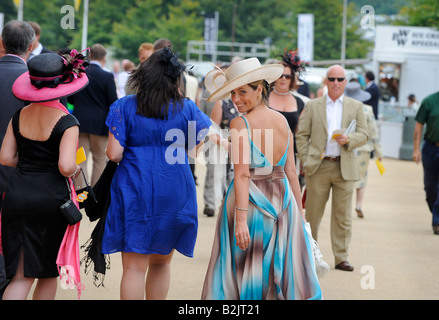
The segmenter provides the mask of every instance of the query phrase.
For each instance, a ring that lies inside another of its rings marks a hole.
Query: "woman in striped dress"
[[[214,101],[224,99],[230,94],[232,100],[243,115],[232,120],[230,128],[232,139],[232,151],[231,157],[235,170],[235,176],[229,187],[220,209],[211,256],[202,293],[202,299],[243,299],[321,299],[322,295],[315,268],[311,242],[305,230],[305,220],[301,204],[301,194],[294,162],[293,136],[285,118],[279,113],[267,107],[268,84],[281,77],[284,67],[279,64],[261,66],[257,58],[250,58],[233,64],[224,74],[219,70],[212,71],[206,76],[205,85],[211,93],[209,100]]]

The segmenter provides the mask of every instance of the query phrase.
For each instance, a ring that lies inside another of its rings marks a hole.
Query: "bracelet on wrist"
[[[80,168],[80,167],[77,166],[73,174],[68,177],[70,178],[74,178]]]
[[[248,211],[248,209],[240,208],[235,206],[235,210],[246,211]]]

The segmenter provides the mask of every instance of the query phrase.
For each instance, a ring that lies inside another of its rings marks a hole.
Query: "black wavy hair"
[[[173,115],[181,111],[184,101],[183,71],[185,70],[185,66],[178,61],[178,56],[172,52],[170,48],[164,48],[155,52],[146,60],[133,72],[128,81],[128,87],[130,91],[136,94],[137,100],[137,113],[149,118],[168,119],[169,108],[172,103],[174,107],[172,110]]]

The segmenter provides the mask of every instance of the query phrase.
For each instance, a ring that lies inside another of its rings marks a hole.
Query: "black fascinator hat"
[[[294,73],[298,76],[299,76],[304,72],[306,71],[306,67],[310,66],[309,65],[308,63],[300,59],[298,55],[297,50],[289,50],[285,49],[284,54],[283,56],[280,56],[284,65],[290,67],[293,73]]]
[[[186,66],[179,61],[179,57],[178,53],[173,53],[171,49],[167,47],[161,49],[158,58],[159,61],[165,64],[165,69],[164,74],[174,79],[176,79],[186,70]]]

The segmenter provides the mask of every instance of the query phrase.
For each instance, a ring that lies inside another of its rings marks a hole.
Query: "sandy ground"
[[[325,259],[332,268],[321,281],[322,292],[327,300],[370,300],[423,299],[428,300],[439,299],[439,236],[432,233],[431,216],[426,203],[422,180],[422,166],[410,161],[384,159],[385,172],[381,177],[373,160],[369,164],[369,181],[363,207],[365,218],[361,219],[353,212],[353,234],[350,246],[350,262],[355,268],[353,272],[345,272],[334,269],[334,261],[331,249],[329,230],[330,216],[330,203],[328,203],[319,234],[319,245]],[[194,259],[188,258],[176,252],[173,259],[171,284],[168,300],[199,300],[210,254],[216,221],[216,217],[207,217],[203,215],[203,185],[205,174],[205,166],[197,163],[196,170],[199,184],[197,188],[199,205],[199,230]],[[80,300],[118,300],[120,280],[122,272],[120,254],[112,254],[111,259],[111,268],[107,273],[105,280],[105,287],[94,287],[91,274],[85,275],[82,267],[82,282],[86,287]],[[81,223],[80,234],[80,246],[87,240],[95,225],[85,217]],[[66,290],[59,287],[56,298],[60,300],[77,300],[76,290]]]

